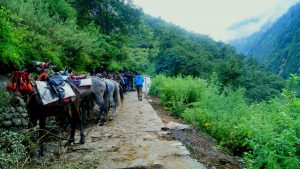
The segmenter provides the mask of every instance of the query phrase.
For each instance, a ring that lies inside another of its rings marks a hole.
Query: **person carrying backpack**
[[[144,80],[143,76],[139,73],[138,72],[134,79],[134,81],[137,91],[138,100],[142,101],[142,89]]]

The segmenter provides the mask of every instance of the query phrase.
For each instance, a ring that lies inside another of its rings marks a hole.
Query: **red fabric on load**
[[[37,80],[40,81],[46,81],[48,78],[49,77],[46,71],[44,69],[41,74],[38,76]]]
[[[16,71],[14,72],[13,73],[13,74],[10,80],[10,83],[6,85],[6,87],[7,89],[12,91],[13,92],[17,91],[16,90],[17,83],[19,72],[20,71]]]
[[[20,73],[21,78],[20,81],[21,86],[20,84],[20,91],[24,92],[23,91],[30,94],[33,92],[33,89],[31,85],[31,81],[28,73],[23,71]]]
[[[17,89],[18,79],[20,76],[20,86],[19,91],[23,93],[26,93],[31,94],[33,91],[31,84],[31,81],[29,76],[27,72],[21,71],[15,71],[12,76],[9,84],[6,85],[6,87],[7,89],[13,91],[11,92],[16,92]]]

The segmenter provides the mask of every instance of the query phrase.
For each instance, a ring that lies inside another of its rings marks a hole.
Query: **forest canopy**
[[[230,86],[234,89],[246,88],[246,97],[251,101],[260,101],[269,99],[279,94],[283,86],[283,80],[252,59],[246,59],[243,55],[237,54],[233,47],[222,42],[216,42],[207,36],[189,32],[177,26],[147,15],[130,1],[124,0],[93,0],[89,1],[79,0],[2,0],[0,14],[1,18],[0,66],[5,68],[0,73],[7,73],[16,68],[22,69],[35,60],[47,62],[62,67],[67,66],[74,70],[87,71],[94,69],[98,71],[141,71],[151,75],[162,73],[169,76],[185,76],[190,75],[207,79],[216,77],[222,88]]]

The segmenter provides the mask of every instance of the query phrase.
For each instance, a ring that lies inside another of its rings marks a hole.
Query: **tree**
[[[21,24],[21,19],[3,6],[1,6],[0,11],[0,59],[0,64],[2,68],[10,68],[14,66],[21,68],[25,60],[23,56],[23,50],[22,43],[24,39],[26,31],[25,27]],[[2,69],[1,71],[5,72],[8,70]]]

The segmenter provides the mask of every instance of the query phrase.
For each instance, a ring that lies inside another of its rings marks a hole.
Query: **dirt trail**
[[[165,126],[160,118],[145,98],[142,102],[137,100],[136,93],[131,92],[125,95],[125,99],[122,107],[119,107],[117,117],[113,120],[108,122],[103,126],[99,126],[93,125],[86,129],[86,143],[83,145],[76,145],[63,154],[60,155],[60,160],[82,164],[88,164],[87,168],[96,168],[107,169],[120,168],[124,169],[127,168],[146,169],[150,168],[161,169],[196,169],[207,168],[203,165],[191,157],[189,152],[181,142],[172,139],[168,139],[167,131],[162,131],[161,128]],[[75,141],[79,140],[78,135]]]

